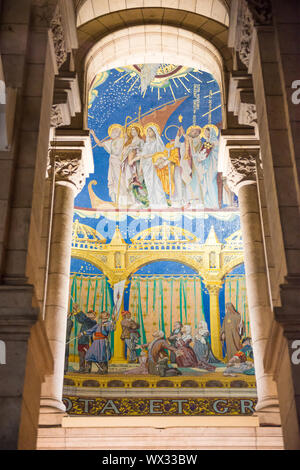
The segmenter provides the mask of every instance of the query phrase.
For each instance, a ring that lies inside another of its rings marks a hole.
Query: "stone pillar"
[[[84,187],[86,172],[81,149],[71,149],[59,150],[51,149],[52,169],[54,165],[55,189],[53,215],[53,223],[51,233],[50,256],[45,317],[46,328],[54,361],[54,373],[47,377],[42,389],[40,424],[59,425],[65,410],[62,400],[66,331],[68,304],[72,236],[74,197]]]
[[[264,359],[265,351],[273,318],[273,314],[270,305],[269,293],[260,216],[256,178],[256,165],[257,151],[241,149],[229,151],[229,163],[227,169],[227,182],[230,188],[238,195],[239,201],[241,224],[244,246],[244,258],[246,277],[246,283],[254,358],[258,399],[256,410],[260,418],[261,425],[280,425],[276,384],[271,373],[266,372],[264,365]]]
[[[125,341],[121,339],[122,329],[121,323],[122,319],[122,317],[121,313],[120,313],[118,321],[116,323],[116,329],[114,333],[114,354],[111,361],[114,364],[127,363],[127,361],[125,357]],[[120,310],[122,311],[123,307],[123,303],[122,306]]]
[[[299,2],[292,0],[287,3],[277,0],[231,0],[231,15],[232,19],[229,30],[229,46],[234,48],[237,60],[243,62],[243,67],[252,78],[257,115],[257,122],[261,145],[261,155],[264,171],[264,184],[267,196],[266,203],[269,219],[270,239],[272,246],[273,271],[274,315],[275,321],[271,329],[266,359],[266,363],[276,379],[280,404],[281,419],[286,449],[300,449],[300,426],[299,381],[292,371],[295,366],[291,359],[294,353],[293,345],[299,338],[299,298],[300,276],[299,268],[300,260],[300,224],[299,209],[300,205],[299,162],[297,155],[299,148],[298,130],[299,114],[299,106],[293,102],[294,84],[299,78],[299,43],[296,39],[299,26]]]
[[[219,303],[219,293],[222,286],[222,282],[216,282],[211,283],[207,283],[206,286],[209,292],[210,300],[210,319],[211,339],[211,343],[212,351],[216,358],[220,360],[223,360],[222,346],[220,337],[221,335],[220,312]]]

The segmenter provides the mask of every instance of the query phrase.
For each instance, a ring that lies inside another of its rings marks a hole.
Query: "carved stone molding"
[[[56,128],[60,126],[64,125],[64,121],[61,109],[62,108],[58,105],[53,105],[51,110],[51,114],[50,123],[51,127],[55,127]]]
[[[62,19],[60,10],[58,4],[58,0],[35,0],[32,7],[32,17],[33,25],[37,28],[50,28],[52,33],[57,65],[58,70],[67,59],[67,53],[65,35],[64,29],[62,23]]]
[[[246,125],[255,126],[257,125],[257,114],[256,105],[254,104],[248,104],[246,105],[245,118],[246,116],[245,123]]]
[[[35,27],[44,27],[49,28],[52,19],[55,13],[57,8],[58,0],[51,0],[53,1],[45,0],[34,0],[32,7],[32,20]]]
[[[53,17],[50,23],[51,30],[53,35],[54,47],[56,56],[57,66],[59,70],[67,58],[67,53],[66,46],[64,29],[63,29],[61,16],[59,8],[57,8]]]
[[[248,5],[249,10],[250,10],[254,20],[256,26],[257,25],[271,25],[272,23],[273,16],[272,15],[272,9],[271,0],[246,0]]]
[[[239,8],[238,20],[239,28],[239,32],[236,47],[239,53],[240,58],[242,62],[248,68],[250,63],[251,51],[254,34],[254,30],[255,26],[264,26],[272,24],[272,8],[270,0],[241,0]]]
[[[229,161],[227,166],[226,177],[226,181],[231,191],[237,194],[240,187],[247,184],[252,184],[256,183],[256,161],[257,157],[256,152],[250,153],[242,149],[239,151],[229,151]]]
[[[247,68],[249,67],[251,50],[251,44],[253,36],[254,28],[254,22],[252,14],[249,9],[245,0],[243,0],[241,4],[239,23],[240,21],[240,32],[238,44],[237,43],[240,58],[243,64],[245,64]]]

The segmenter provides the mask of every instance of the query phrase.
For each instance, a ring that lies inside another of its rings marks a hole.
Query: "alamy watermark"
[[[291,100],[292,98],[292,103],[296,105],[300,104],[300,80],[296,80],[292,82],[292,89],[296,90],[292,93],[292,95]]]
[[[294,350],[291,356],[291,361],[293,365],[299,365],[300,363],[300,340],[294,340],[291,345],[291,348]]]
[[[0,340],[0,365],[5,365],[6,363],[6,346],[4,341]]]

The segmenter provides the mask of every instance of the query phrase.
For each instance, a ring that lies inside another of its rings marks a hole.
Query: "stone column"
[[[42,387],[40,424],[60,424],[65,408],[62,402],[66,332],[66,325],[68,306],[69,285],[73,216],[74,199],[77,193],[82,189],[85,182],[85,174],[81,150],[52,150],[52,169],[54,165],[55,188],[53,218],[51,237],[50,254],[45,320],[46,328],[54,361],[54,373],[47,377]]]
[[[212,351],[216,358],[220,360],[223,360],[222,346],[220,337],[221,333],[220,315],[219,300],[219,293],[222,286],[222,282],[216,282],[211,283],[207,283],[206,286],[209,292],[210,300],[210,321],[211,337],[211,341]]]
[[[287,3],[277,0],[231,0],[231,18],[228,45],[234,48],[237,59],[242,62],[253,81],[254,101],[256,105],[258,130],[261,144],[261,154],[264,170],[264,184],[267,196],[266,205],[268,213],[273,265],[274,321],[267,350],[266,362],[276,379],[280,403],[281,421],[286,449],[300,449],[300,399],[299,372],[294,373],[295,365],[292,360],[294,342],[299,340],[299,329],[300,243],[299,233],[300,229],[299,206],[300,197],[299,176],[299,141],[298,136],[299,108],[293,100],[294,86],[299,77],[299,42],[295,40],[299,26],[299,2],[292,0]]]
[[[118,321],[117,319],[116,324],[116,329],[114,333],[114,354],[111,360],[111,364],[116,364],[127,363],[127,361],[125,357],[125,341],[121,339],[122,329],[121,323],[122,319],[122,317],[121,313],[124,309],[124,296],[123,298],[120,309]],[[127,279],[124,289],[124,293],[128,283]]]
[[[256,178],[256,159],[259,153],[252,150],[241,149],[229,151],[229,160],[227,170],[227,182],[232,191],[238,195],[239,201],[241,224],[244,246],[244,257],[246,277],[246,283],[254,358],[258,399],[256,409],[262,425],[280,424],[276,384],[271,373],[266,372],[264,365],[264,359],[265,351],[273,318],[273,314],[270,305],[269,293],[261,225]]]

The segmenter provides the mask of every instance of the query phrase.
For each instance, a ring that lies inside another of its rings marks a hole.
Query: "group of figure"
[[[92,363],[96,364],[98,374],[108,374],[108,364],[111,358],[110,337],[110,333],[115,330],[116,324],[114,316],[110,317],[109,313],[104,311],[100,314],[98,322],[96,319],[96,313],[92,311],[85,313],[79,309],[78,304],[74,303],[72,310],[68,315],[67,320],[67,332],[65,358],[65,374],[68,369],[69,345],[71,332],[74,324],[74,320],[81,325],[80,332],[78,339],[79,373],[90,373],[92,369]]]
[[[98,146],[102,147],[110,154],[108,176],[108,187],[111,200],[118,206],[123,207],[142,208],[149,207],[154,208],[183,207],[194,207],[203,206],[211,208],[219,208],[221,203],[218,191],[217,179],[218,171],[218,128],[211,124],[204,126],[192,126],[185,132],[182,125],[178,130],[175,140],[165,146],[160,134],[159,126],[155,123],[150,123],[144,127],[139,123],[129,125],[124,134],[123,126],[114,123],[108,130],[111,139],[102,142],[98,139],[93,130],[91,132]],[[231,204],[231,198],[230,191],[224,191],[224,204]],[[168,176],[167,191],[161,176],[164,168]],[[174,149],[177,155],[174,159]],[[166,190],[169,196],[167,199]]]
[[[126,372],[131,375],[147,374],[165,376],[172,376],[181,375],[181,368],[198,368],[213,372],[218,367],[226,366],[223,374],[233,376],[239,374],[254,375],[253,358],[253,351],[250,337],[244,337],[245,328],[240,314],[231,303],[227,303],[225,316],[222,327],[220,340],[226,344],[226,363],[218,359],[214,356],[211,346],[210,335],[206,321],[201,321],[193,336],[191,325],[182,325],[180,321],[175,322],[174,327],[169,337],[167,339],[163,331],[157,331],[153,333],[153,340],[146,344],[139,344],[140,335],[138,331],[140,325],[131,318],[131,313],[127,311],[122,313],[123,317],[122,324],[122,337],[127,343],[128,363],[139,362],[139,366]],[[138,358],[138,350],[142,351]]]
[[[201,321],[193,336],[191,325],[184,325],[179,321],[175,322],[172,332],[166,339],[164,331],[154,331],[152,341],[141,345],[139,329],[140,325],[132,317],[131,312],[123,310],[121,323],[122,331],[121,338],[126,346],[128,363],[138,363],[138,367],[129,369],[125,374],[136,375],[158,375],[163,377],[181,375],[181,369],[190,368],[197,368],[212,372],[219,366],[225,364],[215,357],[211,348],[210,335],[206,321]],[[90,373],[92,369],[92,363],[96,364],[98,374],[107,374],[109,362],[111,358],[110,333],[116,329],[116,324],[114,316],[110,317],[109,313],[105,311],[101,313],[97,322],[95,312],[91,311],[85,313],[79,310],[79,306],[74,303],[72,311],[68,314],[67,323],[67,335],[65,361],[65,374],[68,369],[69,345],[71,332],[75,321],[81,325],[80,332],[78,337],[79,373]],[[222,327],[220,341],[226,342],[226,367],[223,374],[234,376],[238,374],[254,375],[253,360],[253,352],[250,337],[244,337],[244,325],[240,314],[231,303],[227,303],[225,316]]]
[[[210,371],[214,371],[215,367],[206,359],[210,359],[209,354],[206,354],[206,350],[200,348],[196,349],[197,339],[194,348],[190,344],[193,340],[192,334],[192,329],[190,325],[184,325],[180,322],[176,322],[170,336],[166,339],[164,331],[155,331],[153,334],[153,340],[149,343],[138,345],[136,341],[132,338],[128,344],[129,350],[129,362],[135,362],[138,357],[139,367],[128,370],[125,374],[143,374],[166,376],[174,376],[183,374],[179,368],[187,368],[191,367],[204,369]],[[131,315],[130,312],[124,312],[127,321],[122,324],[124,335],[136,336],[136,332],[139,325],[133,320],[129,319]],[[139,358],[136,351],[141,350]],[[130,334],[127,329],[133,327]],[[134,348],[135,357],[130,348]],[[209,352],[211,352],[207,342],[206,344]],[[176,363],[176,368],[171,365]]]

